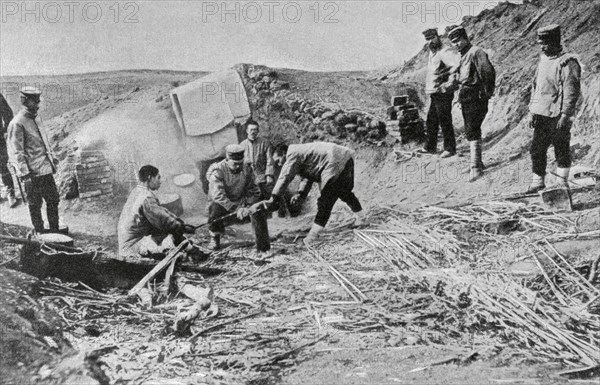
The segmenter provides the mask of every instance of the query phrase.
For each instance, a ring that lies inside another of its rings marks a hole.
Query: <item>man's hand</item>
[[[573,122],[572,118],[564,114],[562,114],[558,121],[557,126],[557,130],[561,132],[566,132],[570,131]]]
[[[183,228],[183,232],[186,233],[191,234],[195,233],[195,229],[196,230],[194,226],[188,224],[184,224]]]
[[[268,201],[264,200],[266,201],[261,201],[254,204],[249,208],[250,214],[254,214],[267,208],[267,203]]]
[[[272,176],[268,175],[266,177],[266,184],[269,185],[273,184],[274,180]]]
[[[291,197],[290,202],[292,205],[296,206],[300,204],[301,204],[304,199],[302,198],[301,194],[297,193]]]
[[[244,219],[250,215],[250,209],[249,209],[245,207],[241,207],[237,209],[236,213],[237,217],[239,220],[243,220]]]

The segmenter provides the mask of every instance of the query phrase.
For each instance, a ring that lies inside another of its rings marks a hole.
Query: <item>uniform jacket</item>
[[[137,185],[131,192],[124,206],[119,219],[118,228],[119,255],[123,257],[137,254],[133,246],[143,238],[149,235],[169,234],[178,228],[181,221],[175,214],[160,205],[157,197],[151,190],[142,185]]]
[[[54,164],[54,158],[45,132],[41,126],[39,118],[34,116],[23,108],[11,121],[8,128],[7,147],[10,162],[18,168],[17,173],[21,175],[31,174],[33,176],[38,176],[52,174],[57,171]]]
[[[313,183],[318,183],[321,191],[329,181],[334,180],[341,174],[345,167],[347,162],[353,157],[354,151],[346,147],[331,143],[319,142],[290,145],[286,155],[286,160],[282,168],[280,175],[271,195],[278,195],[283,192],[296,175],[300,176],[303,180],[300,185],[300,193],[304,198],[308,193]]]
[[[10,122],[14,116],[12,111],[6,100],[2,94],[0,94],[0,141],[4,141],[7,133],[8,126]]]
[[[427,94],[444,93],[453,93],[452,85],[457,70],[460,64],[460,56],[458,52],[446,46],[442,46],[440,49],[434,52],[430,51],[427,68],[425,90]]]
[[[266,176],[273,176],[273,168],[272,151],[270,143],[259,137],[252,142],[247,139],[241,142],[240,144],[244,149],[244,161],[251,166],[255,176],[255,181],[257,184],[266,182]]]
[[[489,100],[492,96],[495,90],[495,84],[496,72],[487,54],[482,48],[475,46],[471,46],[466,52],[462,53],[458,75],[459,89],[459,102],[464,103],[479,100]]]
[[[564,53],[554,57],[549,57],[542,54],[534,77],[534,81],[530,105],[530,110],[532,113],[548,117],[556,117],[562,114],[572,117],[575,113],[576,105],[580,95],[581,66],[577,57],[571,54]]]
[[[206,176],[209,183],[209,190],[208,195],[209,199],[209,203],[217,203],[229,211],[231,211],[240,207],[257,203],[260,199],[261,193],[254,180],[254,176],[251,167],[246,163],[241,172],[236,174],[231,171],[227,164],[227,158],[210,166]]]

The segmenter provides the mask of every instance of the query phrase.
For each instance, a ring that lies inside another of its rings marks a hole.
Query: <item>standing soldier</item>
[[[209,247],[217,251],[220,247],[220,240],[225,228],[231,221],[224,221],[220,219],[235,211],[238,221],[243,221],[249,217],[255,234],[256,248],[259,253],[268,252],[270,248],[270,243],[267,220],[267,210],[258,210],[259,206],[255,204],[260,202],[261,193],[255,183],[253,173],[249,166],[244,162],[244,149],[239,145],[234,144],[226,146],[226,159],[211,165],[206,175],[209,183],[209,231],[211,238]]]
[[[37,115],[40,103],[41,91],[34,87],[24,87],[21,91],[21,102],[24,108],[13,118],[8,127],[8,150],[10,161],[16,168],[16,176],[24,182],[25,192],[27,197],[31,221],[36,232],[45,232],[44,223],[41,212],[42,200],[46,203],[47,216],[50,232],[59,232],[59,196],[53,175],[56,171],[57,160],[53,156],[45,131],[40,125],[40,121]]]
[[[532,181],[527,193],[537,192],[545,188],[545,178],[547,162],[547,150],[553,144],[557,166],[556,173],[560,182],[568,187],[568,178],[571,165],[570,146],[570,131],[576,110],[576,104],[580,95],[580,88],[581,66],[576,56],[572,54],[562,52],[560,27],[556,25],[551,25],[539,29],[537,34],[542,53],[534,78],[533,90],[530,103],[531,125],[534,131],[532,143],[530,151],[532,163]]]
[[[247,139],[240,143],[244,150],[244,162],[251,167],[254,174],[256,184],[259,188],[261,193],[261,199],[267,199],[270,194],[269,186],[272,188],[273,180],[273,169],[272,152],[270,143],[259,136],[259,124],[253,120],[246,122],[246,129]]]
[[[328,222],[333,208],[338,198],[345,202],[356,215],[356,226],[364,223],[364,215],[361,204],[352,191],[354,187],[354,151],[346,147],[331,143],[320,142],[290,145],[280,144],[275,147],[273,157],[275,162],[282,170],[268,203],[272,205],[297,174],[303,179],[297,194],[292,197],[293,206],[306,198],[314,182],[319,183],[321,194],[317,202],[318,212],[308,235],[304,240],[305,244],[309,246],[316,241],[320,233]]]
[[[441,155],[441,159],[456,155],[456,144],[451,112],[454,93],[455,73],[460,63],[460,55],[454,50],[443,45],[436,28],[424,30],[423,34],[428,43],[429,51],[425,90],[430,97],[430,105],[426,120],[427,140],[425,147],[419,152],[435,154],[437,150],[438,133],[441,126],[444,140],[444,150]]]
[[[4,96],[0,93],[0,174],[3,185],[6,186],[9,205],[12,209],[19,203],[15,196],[14,185],[11,174],[8,168],[8,161],[9,161],[7,149],[7,129],[10,122],[13,118],[13,113]]]
[[[488,110],[488,102],[495,90],[495,70],[486,53],[482,48],[472,45],[463,26],[451,26],[448,35],[452,44],[461,54],[458,83],[459,87],[458,98],[461,105],[464,122],[466,136],[470,143],[471,169],[468,182],[476,181],[483,173],[484,166],[482,160],[482,134],[481,127]]]

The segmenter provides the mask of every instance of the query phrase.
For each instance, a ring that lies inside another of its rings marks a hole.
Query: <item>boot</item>
[[[365,226],[367,225],[366,214],[364,210],[360,210],[362,211],[356,212],[354,213],[355,219],[354,226],[357,227]]]
[[[560,186],[569,187],[569,179],[570,167],[564,168],[557,167],[556,171],[556,175],[557,183]]]
[[[525,192],[525,194],[533,194],[538,192],[544,189],[545,188],[544,177],[533,173],[532,176],[531,182],[528,188]]]
[[[9,207],[12,208],[16,207],[18,205],[19,201],[16,197],[13,189],[9,189],[7,195],[8,199]]]
[[[208,247],[208,248],[214,251],[219,250],[220,248],[220,242],[221,234],[212,232],[213,231],[209,231],[210,237],[210,241]]]
[[[482,149],[482,140],[470,141],[471,168],[468,182],[473,182],[478,179],[483,175]]]
[[[317,240],[324,227],[313,223],[313,224],[308,234],[304,240],[303,239],[304,244],[308,247],[314,246],[314,244]]]

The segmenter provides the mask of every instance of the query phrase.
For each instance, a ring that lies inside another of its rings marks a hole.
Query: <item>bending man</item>
[[[321,194],[317,202],[318,209],[316,217],[309,233],[303,242],[308,245],[314,243],[329,220],[333,207],[338,198],[345,202],[357,216],[356,224],[362,224],[364,216],[360,202],[352,191],[354,187],[354,151],[346,147],[331,143],[319,142],[289,145],[281,144],[275,147],[273,157],[275,163],[283,168],[273,191],[269,203],[274,203],[297,174],[303,179],[297,194],[292,197],[292,204],[296,204],[307,197],[313,183],[319,183]]]

